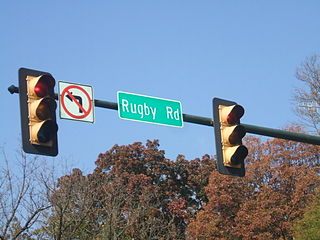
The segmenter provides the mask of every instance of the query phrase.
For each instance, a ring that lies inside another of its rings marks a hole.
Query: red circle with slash
[[[89,95],[84,89],[79,86],[75,85],[70,85],[64,89],[61,95],[61,104],[66,113],[70,116],[77,119],[82,119],[88,116],[90,113],[92,109],[92,100],[91,100]],[[71,89],[74,88],[80,90],[86,97],[88,99],[89,105],[88,109],[86,111],[84,108],[79,102],[72,94],[69,90]],[[75,115],[70,112],[67,108],[64,102],[64,101],[66,94],[70,97],[75,104],[81,109],[84,114],[82,115]]]

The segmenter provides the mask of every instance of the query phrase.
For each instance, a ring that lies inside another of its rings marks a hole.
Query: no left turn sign
[[[87,85],[83,85],[65,82],[59,82],[59,96],[60,118],[63,119],[67,119],[81,121],[89,122],[94,123],[94,110],[93,91],[92,87]]]

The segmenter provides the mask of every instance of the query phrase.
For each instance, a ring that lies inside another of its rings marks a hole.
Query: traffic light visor
[[[50,94],[53,90],[55,85],[55,79],[50,75],[45,74],[37,77],[29,76],[27,76],[27,78],[30,82],[28,85],[28,93],[32,95],[34,95],[41,98],[46,96]]]
[[[243,145],[238,146],[228,147],[224,152],[224,165],[228,167],[239,168],[241,168],[241,163],[245,162],[244,161],[244,160],[248,154],[248,149]]]
[[[34,90],[35,94],[39,97],[43,97],[49,95],[49,94],[53,89],[55,85],[55,80],[52,76],[48,75],[41,75],[34,88]]]
[[[244,160],[248,154],[248,149],[244,146],[242,145],[238,147],[234,153],[231,158],[231,164],[236,165],[240,164],[244,162]]]
[[[238,124],[240,123],[240,118],[243,116],[244,112],[244,108],[242,106],[238,105],[232,105],[234,106],[227,107],[227,111],[229,111],[228,115],[227,116],[227,123],[231,125]]]
[[[50,120],[46,120],[46,121],[36,124],[33,126],[31,136],[32,136],[32,140],[35,144],[40,143],[46,143],[50,142],[51,139],[52,141],[52,136],[54,136],[58,130],[58,126],[54,121]]]
[[[39,120],[44,120],[50,118],[51,118],[51,114],[56,110],[57,105],[54,99],[50,98],[51,97],[48,97],[41,99],[36,109],[36,115]]]
[[[236,125],[233,129],[232,133],[229,136],[229,140],[228,138],[229,143],[233,145],[240,144],[242,143],[242,139],[245,135],[246,134],[246,130],[245,127],[244,127],[240,125]]]

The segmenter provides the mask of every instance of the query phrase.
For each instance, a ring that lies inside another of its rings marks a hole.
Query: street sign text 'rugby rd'
[[[183,120],[181,102],[172,100],[165,99],[142,95],[124,92],[118,91],[117,95],[118,99],[118,112],[121,119],[145,122],[176,127],[183,127]]]

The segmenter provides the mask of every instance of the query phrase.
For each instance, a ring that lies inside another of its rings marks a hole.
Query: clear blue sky
[[[10,95],[6,88],[12,84],[18,85],[18,68],[25,67],[50,72],[57,80],[89,85],[93,86],[96,99],[116,102],[117,90],[182,101],[184,113],[208,117],[212,117],[212,97],[218,97],[235,101],[244,106],[246,112],[242,122],[266,127],[283,128],[296,120],[292,107],[292,97],[295,86],[301,86],[295,78],[295,70],[307,56],[320,52],[320,20],[319,16],[320,0],[260,1],[146,1],[65,1],[60,0],[52,1],[35,0],[25,1],[15,1],[3,0],[0,4],[0,85],[1,128],[0,144],[11,157],[19,147],[21,135],[18,94]],[[174,159],[179,154],[184,154],[188,160],[207,154],[215,155],[213,128],[186,123],[183,129],[122,120],[114,110],[95,108],[95,124],[58,119],[59,131],[59,155],[55,158],[59,161],[66,158],[74,166],[90,172],[99,153],[108,150],[115,144],[128,144],[138,141],[144,142],[148,139],[160,139],[161,149],[165,149],[167,158]]]

